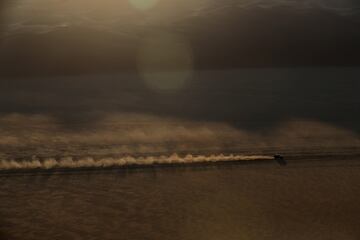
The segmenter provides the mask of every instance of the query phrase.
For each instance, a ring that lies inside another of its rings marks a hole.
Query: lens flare
[[[158,90],[172,90],[181,89],[185,84],[187,80],[191,78],[193,71],[193,56],[189,44],[184,37],[176,34],[164,33],[158,33],[160,34],[153,35],[145,39],[142,45],[139,49],[138,56],[138,69],[139,73],[149,87]]]
[[[157,4],[158,0],[129,0],[130,4],[135,8],[143,11],[148,10],[152,8]]]

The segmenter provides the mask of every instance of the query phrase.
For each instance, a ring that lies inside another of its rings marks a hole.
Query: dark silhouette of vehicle
[[[279,165],[283,166],[287,165],[287,163],[284,158],[284,157],[278,154],[277,154],[275,155],[274,156],[274,160],[276,160]]]

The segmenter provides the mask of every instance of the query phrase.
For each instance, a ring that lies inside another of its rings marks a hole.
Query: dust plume
[[[76,160],[71,157],[62,158],[60,159],[50,158],[42,161],[38,159],[34,159],[27,161],[3,160],[0,161],[0,170],[27,169],[36,169],[81,168],[90,168],[113,167],[118,167],[140,165],[139,166],[157,164],[184,164],[195,163],[218,162],[264,160],[272,160],[273,158],[269,156],[259,155],[253,155],[249,156],[243,155],[236,155],[232,154],[226,155],[221,154],[217,155],[212,154],[208,156],[204,155],[193,155],[189,154],[184,157],[182,157],[177,154],[173,154],[169,156],[162,155],[160,156],[152,156],[140,157],[128,156],[116,158],[108,158],[96,159],[89,157]]]
[[[234,127],[226,123],[194,121],[142,114],[126,113],[113,113],[105,116],[92,125],[80,125],[69,129],[55,118],[47,115],[35,115],[13,114],[5,115],[0,117],[0,158],[5,160],[18,159],[27,159],[32,156],[44,158],[73,156],[74,157],[99,157],[106,156],[110,157],[139,154],[143,155],[181,153],[199,153],[203,154],[239,152],[244,153],[257,153],[287,151],[330,151],[338,149],[352,149],[360,147],[360,141],[358,135],[346,129],[337,127],[333,125],[317,121],[303,120],[292,120],[281,123],[274,127],[261,131],[252,131]]]

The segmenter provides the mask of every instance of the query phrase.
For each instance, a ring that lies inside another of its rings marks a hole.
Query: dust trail
[[[111,157],[107,158],[95,159],[92,157],[87,157],[79,159],[74,159],[71,157],[65,157],[60,159],[48,158],[43,160],[37,159],[32,159],[27,161],[7,160],[0,160],[0,170],[30,169],[46,169],[69,168],[91,168],[114,167],[137,165],[167,164],[178,164],[216,162],[246,161],[257,160],[272,160],[274,157],[262,155],[240,155],[232,154],[226,155],[222,154],[214,155],[195,155],[189,154],[182,157],[177,154],[173,154],[169,156],[161,155],[163,156],[152,156],[140,157],[128,156],[115,158]]]

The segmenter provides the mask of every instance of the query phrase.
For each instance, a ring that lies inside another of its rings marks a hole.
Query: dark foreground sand
[[[262,164],[207,166],[198,166],[182,168],[160,168],[134,169],[126,171],[116,170],[64,173],[60,174],[0,175],[0,239],[148,239],[280,239],[360,239],[360,159],[347,159],[292,161],[286,166],[282,167],[273,162]]]

